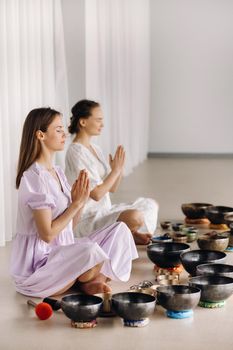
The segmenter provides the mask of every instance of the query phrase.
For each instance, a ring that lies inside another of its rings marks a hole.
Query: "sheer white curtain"
[[[19,148],[22,126],[26,116],[31,109],[43,106],[51,106],[68,116],[68,104],[65,59],[63,36],[63,26],[60,0],[0,0],[0,7],[0,114],[0,231],[0,245],[2,246],[11,239],[15,229],[15,223],[17,208],[17,192],[14,188]],[[62,156],[58,162],[62,163]]]
[[[103,134],[98,142],[106,152],[113,152],[118,144],[124,144],[127,154],[126,174],[130,172],[134,166],[146,158],[148,147],[148,135],[150,92],[150,31],[149,0],[86,0],[85,14],[86,26],[86,94],[87,98],[99,101],[103,107],[105,127]]]

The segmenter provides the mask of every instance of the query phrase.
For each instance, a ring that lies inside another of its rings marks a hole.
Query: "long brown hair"
[[[53,109],[49,108],[37,108],[29,112],[24,123],[21,141],[19,156],[17,173],[16,180],[16,187],[18,190],[23,172],[27,170],[35,161],[39,157],[41,150],[41,146],[40,142],[36,136],[36,132],[39,130],[46,132],[49,126],[57,115],[60,115],[60,113]]]

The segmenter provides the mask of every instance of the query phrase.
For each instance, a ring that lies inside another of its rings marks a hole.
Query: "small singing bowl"
[[[199,275],[212,276],[217,276],[215,275],[229,277],[233,278],[233,265],[221,264],[215,263],[211,263],[213,264],[206,264],[198,265],[196,269],[198,277]]]
[[[191,251],[182,253],[180,256],[181,261],[185,270],[192,276],[196,276],[196,267],[199,265],[207,263],[214,263],[221,262],[225,261],[226,258],[226,254],[224,252],[207,250],[193,250]]]
[[[167,230],[171,229],[172,225],[170,221],[164,221],[160,223],[161,226],[163,230]]]
[[[223,251],[228,247],[229,241],[229,235],[223,234],[218,234],[206,233],[208,234],[204,234],[197,239],[197,243],[200,249],[205,250]]]
[[[120,317],[126,320],[131,320],[135,321],[144,319],[153,314],[155,307],[155,297],[151,295],[142,293],[128,292],[121,292],[123,293],[112,294],[112,307],[116,314]]]
[[[187,242],[190,243],[197,240],[198,236],[198,232],[194,231],[190,231],[186,233],[187,237]]]
[[[186,243],[187,241],[187,235],[185,234],[180,233],[176,233],[175,235],[174,233],[173,240],[175,242],[182,243]]]
[[[176,223],[172,224],[172,227],[173,231],[177,232],[183,230],[181,229],[185,226],[184,225],[183,223]]]
[[[218,302],[223,301],[229,297],[233,294],[233,278],[222,276],[199,276],[195,277],[192,277],[189,281],[189,285],[195,287],[199,288],[201,291],[201,296],[200,300],[206,302]]]
[[[159,304],[168,310],[179,311],[183,311],[190,310],[194,308],[198,305],[200,299],[201,293],[200,289],[195,287],[183,285],[175,285],[171,286],[159,286],[157,289],[157,299]]]
[[[222,206],[211,206],[206,208],[206,216],[212,224],[218,225],[221,224],[225,224],[225,217],[226,213],[230,213],[233,212],[233,208],[232,207]]]
[[[179,243],[170,242],[166,243],[157,243],[147,246],[147,254],[150,260],[159,267],[164,268],[169,268],[179,266],[181,263],[180,259],[180,255],[182,252],[186,252],[190,249],[189,245],[184,243]]]
[[[95,320],[99,313],[102,305],[103,300],[100,297],[92,295],[82,295],[72,294],[66,296],[61,299],[61,307],[65,315],[70,319],[75,322],[89,322],[93,320]]]
[[[173,239],[167,234],[159,236],[153,236],[151,239],[152,243],[163,243],[172,242]]]
[[[205,210],[210,206],[212,206],[212,204],[206,203],[184,203],[186,204],[182,204],[181,208],[184,215],[189,219],[199,219],[206,218],[206,214]]]

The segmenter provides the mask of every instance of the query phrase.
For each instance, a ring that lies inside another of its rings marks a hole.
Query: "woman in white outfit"
[[[114,156],[109,155],[109,164],[104,157],[101,148],[91,142],[92,137],[100,134],[103,126],[103,115],[99,103],[88,100],[81,100],[73,106],[71,121],[69,128],[69,132],[75,136],[67,151],[66,158],[66,168],[65,172],[71,186],[77,177],[81,170],[86,169],[89,175],[91,192],[90,197],[83,211],[81,219],[75,230],[75,234],[79,237],[85,236],[94,230],[119,221],[125,222],[130,229],[137,244],[148,244],[152,235],[156,229],[158,209],[158,205],[153,199],[147,198],[138,198],[135,202],[112,205],[109,194],[109,192],[115,192],[119,186],[122,176],[125,160],[125,152],[123,146],[118,146]]]

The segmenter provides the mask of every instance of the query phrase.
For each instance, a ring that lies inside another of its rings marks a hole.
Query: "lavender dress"
[[[17,232],[14,238],[11,259],[11,273],[14,280],[17,291],[28,296],[40,297],[42,298],[54,294],[76,279],[82,274],[93,267],[97,264],[103,262],[101,273],[113,280],[127,281],[130,276],[132,261],[138,257],[137,251],[130,231],[124,223],[115,223],[97,231],[84,238],[74,239],[71,221],[56,237],[51,243],[47,243],[39,238],[33,215],[33,210],[47,208],[51,208],[53,220],[64,212],[70,203],[70,187],[63,172],[60,167],[55,167],[56,171],[61,183],[62,192],[57,182],[45,168],[37,163],[35,163],[24,173],[19,187],[18,200]]]

